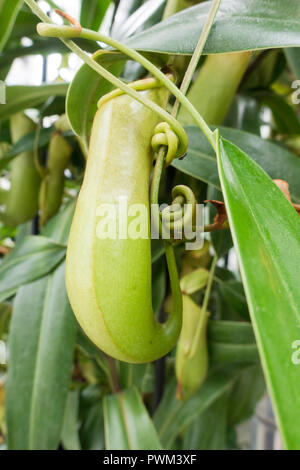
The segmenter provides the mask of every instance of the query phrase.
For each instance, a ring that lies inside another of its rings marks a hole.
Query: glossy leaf
[[[64,259],[66,250],[64,245],[58,244],[47,238],[39,236],[27,236],[20,241],[9,255],[4,259],[0,265],[0,300],[3,300],[13,295],[17,290],[19,286],[29,283],[49,273]]]
[[[29,108],[33,108],[47,100],[51,96],[65,96],[67,92],[69,84],[67,83],[58,83],[54,84],[37,86],[8,86],[6,89],[6,104],[0,106],[0,120],[8,119],[12,115]]]
[[[62,428],[73,359],[73,350],[77,328],[75,319],[68,302],[64,283],[65,267],[62,263],[54,273],[19,289],[14,305],[14,311],[9,340],[10,361],[7,388],[7,413],[8,441],[10,449],[55,450],[59,443]]]
[[[157,450],[161,449],[157,434],[152,421],[149,416],[140,396],[136,388],[132,388],[124,391],[116,395],[110,395],[104,397],[104,402],[105,437],[107,450]]]
[[[293,0],[272,0],[272,4],[267,0],[251,0],[244,2],[237,0],[223,0],[221,4],[213,27],[203,52],[209,54],[283,47],[300,46],[299,26],[300,4]],[[128,39],[126,43],[139,50],[173,54],[192,54],[195,48],[212,3],[212,1],[207,1],[178,13],[149,29]]]
[[[300,430],[298,424],[300,420],[300,408],[290,403],[298,403],[299,398],[300,376],[297,361],[293,361],[293,343],[300,338],[298,333],[300,320],[299,309],[300,301],[299,278],[300,252],[300,218],[283,194],[259,166],[248,156],[237,147],[228,141],[221,139],[218,154],[219,171],[228,215],[235,245],[237,252],[244,286],[264,372],[282,436],[286,447],[290,449],[298,449],[300,444]]]
[[[263,120],[260,111],[261,104],[252,96],[250,95],[237,94],[234,98],[229,111],[224,122],[224,126],[241,130],[260,136],[260,129],[263,124]]]
[[[222,136],[231,141],[252,157],[269,175],[273,179],[283,179],[289,183],[291,195],[295,202],[300,202],[300,159],[282,147],[250,133],[224,127],[220,127],[220,132]],[[174,161],[173,166],[179,170],[201,180],[211,184],[220,190],[220,183],[217,168],[217,162],[213,152],[202,133],[198,128],[193,126],[186,128],[189,139],[189,149],[186,159]]]
[[[9,0],[11,1],[4,0],[0,0],[0,22],[1,26],[0,35],[0,51],[2,51],[8,39],[15,22],[17,15],[22,4],[22,0]]]

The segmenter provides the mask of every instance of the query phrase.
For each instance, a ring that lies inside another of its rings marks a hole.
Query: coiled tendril
[[[170,125],[166,122],[161,122],[156,126],[155,131],[151,144],[154,152],[158,152],[161,146],[167,146],[167,153],[165,157],[165,165],[168,166],[171,164],[174,158],[178,158],[183,156],[181,146],[179,143],[179,139],[176,133],[172,129]]]
[[[160,237],[166,240],[174,240],[178,239],[182,240],[182,236],[188,227],[191,231],[195,225],[196,219],[197,202],[194,193],[189,187],[182,185],[178,185],[172,189],[172,203],[161,211],[157,208],[152,208],[156,216],[155,221],[159,220],[159,231]],[[153,150],[158,156],[154,170],[153,183],[152,187],[156,186],[155,195],[151,202],[157,204],[159,182],[163,165],[168,166],[172,163],[173,159],[182,157],[182,149],[180,143],[179,138],[168,123],[162,122],[156,126],[151,143]]]
[[[188,230],[191,233],[196,224],[197,201],[193,192],[188,186],[182,185],[175,186],[172,191],[172,196],[173,200],[171,204],[160,212],[162,229],[162,235],[169,234],[173,240],[177,239],[181,240]]]

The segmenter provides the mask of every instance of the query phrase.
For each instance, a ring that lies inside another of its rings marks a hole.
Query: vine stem
[[[203,29],[196,47],[184,76],[180,90],[181,94],[185,97],[194,73],[203,51],[221,2],[221,0],[213,0],[213,3]],[[163,169],[163,163],[160,161],[163,157],[161,150],[158,155],[158,156],[153,175],[151,187],[151,204],[157,204],[158,200],[158,194],[161,177]],[[180,104],[180,100],[177,98],[173,106],[171,114],[176,118]],[[213,145],[214,150],[216,150],[215,146]]]
[[[57,37],[71,50],[75,53],[86,63],[92,68],[115,86],[123,91],[133,98],[159,114],[161,118],[170,124],[170,125],[182,140],[183,136],[183,129],[176,119],[167,112],[151,101],[141,96],[95,61],[72,41],[63,37],[64,34],[70,37],[73,27],[55,25],[50,19],[37,5],[34,0],[24,0],[32,10],[45,24],[40,26],[40,34],[47,36]],[[190,114],[196,123],[205,135],[212,146],[216,151],[216,144],[215,133],[209,127],[205,121],[195,108],[173,82],[166,77],[160,70],[141,54],[116,40],[91,30],[83,28],[81,32],[74,30],[74,37],[80,37],[86,39],[103,42],[125,54],[142,65],[164,85],[177,98],[180,103]]]
[[[119,382],[119,378],[116,366],[116,362],[115,359],[108,355],[105,355],[105,359],[108,367],[108,377],[112,393],[116,394],[120,392],[121,390],[120,384]]]
[[[191,82],[198,63],[200,59],[203,52],[204,48],[212,27],[220,5],[222,0],[213,0],[213,3],[200,36],[199,40],[193,54],[186,71],[181,85],[180,90],[183,95],[186,95]],[[178,112],[180,103],[178,99],[176,99],[171,113],[175,118]]]
[[[206,288],[203,302],[201,310],[201,315],[204,316],[206,315],[212,286],[213,283],[215,270],[218,259],[218,255],[215,255],[212,261],[212,262],[209,274]],[[192,349],[191,350],[191,356],[193,356],[195,352],[196,348],[199,343],[199,341],[201,333],[201,328],[202,324],[201,321],[199,321],[196,332],[194,340]]]

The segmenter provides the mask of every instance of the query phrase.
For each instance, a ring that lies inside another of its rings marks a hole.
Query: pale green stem
[[[178,134],[182,140],[182,128],[178,122],[168,113],[158,106],[141,96],[112,74],[98,64],[83,51],[71,40],[63,39],[63,26],[55,26],[51,21],[36,4],[34,0],[24,0],[36,15],[46,23],[50,25],[48,32],[50,37],[52,35],[61,39],[64,44],[81,58],[86,63],[115,86],[123,91],[136,100],[158,113]],[[180,91],[173,82],[166,77],[160,70],[147,59],[136,51],[128,47],[116,40],[91,30],[86,29],[82,29],[82,32],[78,34],[78,37],[103,42],[119,50],[142,65],[163,84],[167,87],[170,91],[178,100],[185,109],[190,113],[194,120],[206,136],[213,148],[216,149],[216,143],[214,134],[199,113],[189,101]],[[74,36],[76,36],[76,31],[74,28]],[[67,32],[70,34],[70,27]]]
[[[212,262],[209,274],[206,288],[203,302],[201,310],[201,315],[204,316],[207,314],[207,311],[212,285],[214,278],[214,274],[218,257],[219,256],[215,255]],[[191,355],[193,355],[199,342],[200,337],[201,333],[201,327],[202,323],[200,322],[199,321],[198,326],[193,343],[193,346],[191,351]]]
[[[198,63],[200,59],[212,27],[217,13],[222,0],[214,0],[208,16],[196,47],[185,74],[181,85],[180,90],[183,95],[186,95],[191,82]],[[172,114],[175,118],[177,115],[180,103],[177,98],[173,107]]]

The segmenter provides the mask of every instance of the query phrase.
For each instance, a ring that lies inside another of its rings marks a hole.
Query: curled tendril
[[[175,240],[177,235],[181,238],[183,232],[185,227],[189,227],[192,228],[195,224],[197,204],[197,201],[193,192],[190,188],[184,185],[179,185],[173,188],[172,193],[173,200],[170,206],[166,207],[161,213],[162,228],[170,233]]]
[[[165,163],[168,167],[172,162],[174,158],[182,157],[182,153],[183,149],[179,142],[179,139],[177,135],[173,130],[169,124],[165,122],[161,122],[156,126],[155,131],[151,144],[154,151],[158,152],[161,146],[167,146],[167,153],[165,159]]]
[[[181,185],[173,187],[172,194],[173,200],[170,206],[168,206],[159,213],[159,234],[164,240],[168,240],[172,242],[176,242],[176,240],[182,240],[182,236],[186,233],[186,228],[192,229],[195,225],[196,218],[197,202],[193,192],[188,186]]]

